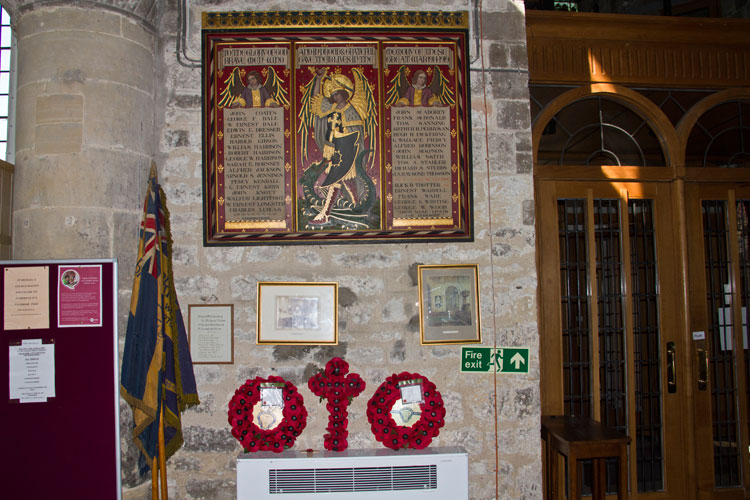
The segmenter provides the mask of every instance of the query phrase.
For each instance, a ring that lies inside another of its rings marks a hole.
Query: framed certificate
[[[194,364],[232,364],[234,359],[233,304],[190,304],[188,308],[189,323],[188,335],[191,357]]]

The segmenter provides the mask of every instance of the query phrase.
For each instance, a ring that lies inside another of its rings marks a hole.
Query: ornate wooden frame
[[[203,14],[203,142],[204,246],[221,245],[368,242],[466,241],[473,240],[471,158],[471,128],[469,120],[468,13],[431,12],[236,12]]]

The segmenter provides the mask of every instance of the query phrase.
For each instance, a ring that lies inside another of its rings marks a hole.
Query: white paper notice
[[[54,344],[43,344],[41,339],[29,339],[23,341],[22,345],[9,345],[9,392],[11,400],[18,400],[22,403],[45,402],[51,397],[55,397],[55,377],[54,354]]]

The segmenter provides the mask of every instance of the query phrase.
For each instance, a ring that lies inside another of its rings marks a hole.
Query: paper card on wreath
[[[282,388],[276,388],[269,387],[267,388],[261,388],[261,396],[262,406],[272,406],[283,407],[284,405],[282,392]]]
[[[411,380],[399,382],[399,387],[401,394],[401,399],[403,404],[422,404],[424,401],[423,396],[422,379],[414,379],[416,380]]]

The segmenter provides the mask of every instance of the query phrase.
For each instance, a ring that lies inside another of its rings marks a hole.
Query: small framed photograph
[[[233,304],[190,304],[188,308],[188,340],[192,360],[194,364],[232,364],[234,348],[233,321]]]
[[[257,344],[298,344],[302,345],[319,344],[338,344],[337,320],[338,290],[338,283],[328,282],[259,282],[257,297]]]
[[[481,343],[481,335],[479,305],[478,267],[475,263],[465,265],[418,265],[418,279],[420,302],[420,332],[422,344],[456,344]]]

